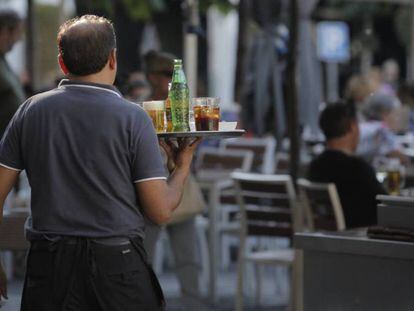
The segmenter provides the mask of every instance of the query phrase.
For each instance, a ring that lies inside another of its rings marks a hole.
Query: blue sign
[[[317,51],[319,59],[326,62],[330,62],[339,63],[348,61],[350,57],[350,41],[349,28],[347,24],[343,22],[324,21],[317,24]]]

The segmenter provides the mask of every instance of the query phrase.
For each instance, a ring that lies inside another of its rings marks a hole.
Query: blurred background
[[[408,0],[0,0],[0,9],[14,9],[24,21],[24,36],[6,56],[7,62],[22,84],[27,97],[56,87],[62,76],[57,61],[56,35],[60,24],[71,17],[94,13],[113,20],[117,37],[118,75],[115,84],[127,99],[139,103],[148,98],[151,91],[145,72],[144,57],[149,51],[167,52],[183,59],[191,97],[209,96],[221,98],[221,118],[226,121],[238,121],[238,127],[246,130],[243,145],[253,153],[254,159],[247,171],[269,174],[289,174],[294,182],[299,177],[304,177],[309,162],[324,150],[325,141],[318,124],[320,112],[331,103],[345,98],[355,103],[358,114],[362,114],[372,94],[382,94],[396,99],[393,123],[387,125],[396,149],[384,156],[397,157],[405,167],[404,186],[408,196],[413,196],[414,176],[414,112],[414,2]],[[200,267],[201,294],[215,309],[231,310],[235,299],[235,283],[238,241],[232,238],[218,242],[221,255],[214,256],[211,233],[205,242],[207,232],[213,232],[211,215],[204,211],[193,217],[201,250]],[[275,304],[282,310],[288,302],[290,277],[285,268],[280,268],[274,273],[263,274],[262,306],[258,307],[251,297],[246,299],[251,310],[275,310]],[[231,147],[222,142],[213,141],[206,143],[213,151],[200,151],[194,172],[210,210],[226,205],[227,189],[213,202],[209,196],[209,190],[214,183],[230,179],[230,170],[206,184],[202,173],[203,159],[208,162],[208,155],[224,154],[224,149],[243,149],[241,144]],[[165,232],[159,238],[157,249],[163,255],[156,260],[155,266],[168,299],[172,297],[172,310],[181,310],[181,302],[174,306],[174,299],[179,296],[179,286],[174,274],[171,251],[161,251],[168,241]],[[10,284],[17,304],[9,310],[17,310],[24,268],[24,253],[17,254],[8,258],[9,273],[18,279]],[[233,192],[231,196],[233,208],[225,209],[217,221],[217,230],[237,219]],[[28,207],[30,199],[29,185],[22,183],[12,205]],[[272,249],[276,244],[254,240],[251,249]],[[375,161],[361,149],[359,154],[375,166]],[[246,283],[252,281],[254,274],[250,268]],[[217,264],[203,261],[207,257],[219,261]],[[360,124],[371,120],[358,117]],[[217,271],[221,272],[212,286]],[[289,243],[278,241],[285,248]],[[266,151],[258,151],[261,145]],[[248,293],[255,291],[249,286]]]

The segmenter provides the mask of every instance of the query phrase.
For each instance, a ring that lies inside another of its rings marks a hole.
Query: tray
[[[241,136],[245,134],[245,130],[239,129],[235,130],[225,131],[224,130],[220,131],[199,131],[177,132],[167,132],[157,133],[158,138],[179,138],[192,137],[215,138],[221,139],[224,138],[232,138]]]

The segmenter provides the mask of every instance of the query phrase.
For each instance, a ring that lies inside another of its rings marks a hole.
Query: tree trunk
[[[296,79],[297,81],[297,54],[298,32],[298,0],[291,0],[289,9],[290,13],[290,36],[289,49],[287,73],[288,79],[288,86],[287,95],[288,103],[287,107],[288,113],[288,130],[290,142],[290,174],[295,182],[298,176],[300,155],[299,127],[298,116],[297,86]]]

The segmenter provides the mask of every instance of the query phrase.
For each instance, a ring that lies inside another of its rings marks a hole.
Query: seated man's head
[[[19,41],[23,33],[23,24],[22,20],[16,12],[11,10],[0,10],[0,54],[4,54],[10,51],[15,43]]]
[[[152,95],[153,99],[158,100],[162,100],[168,98],[168,84],[171,80],[173,72],[174,66],[174,61],[175,57],[171,54],[163,52],[151,51],[144,56],[144,67],[146,76],[152,90]]]
[[[357,121],[355,107],[353,103],[338,102],[327,106],[321,114],[319,122],[321,129],[325,136],[328,148],[337,149],[351,153],[355,152],[359,141],[359,127]]]
[[[75,18],[65,22],[59,29],[58,36],[59,63],[64,74],[74,77],[85,77],[99,74],[103,84],[104,83],[112,84],[115,79],[117,66],[116,57],[116,39],[114,29],[112,23],[105,18],[92,15],[85,15],[79,18]]]

